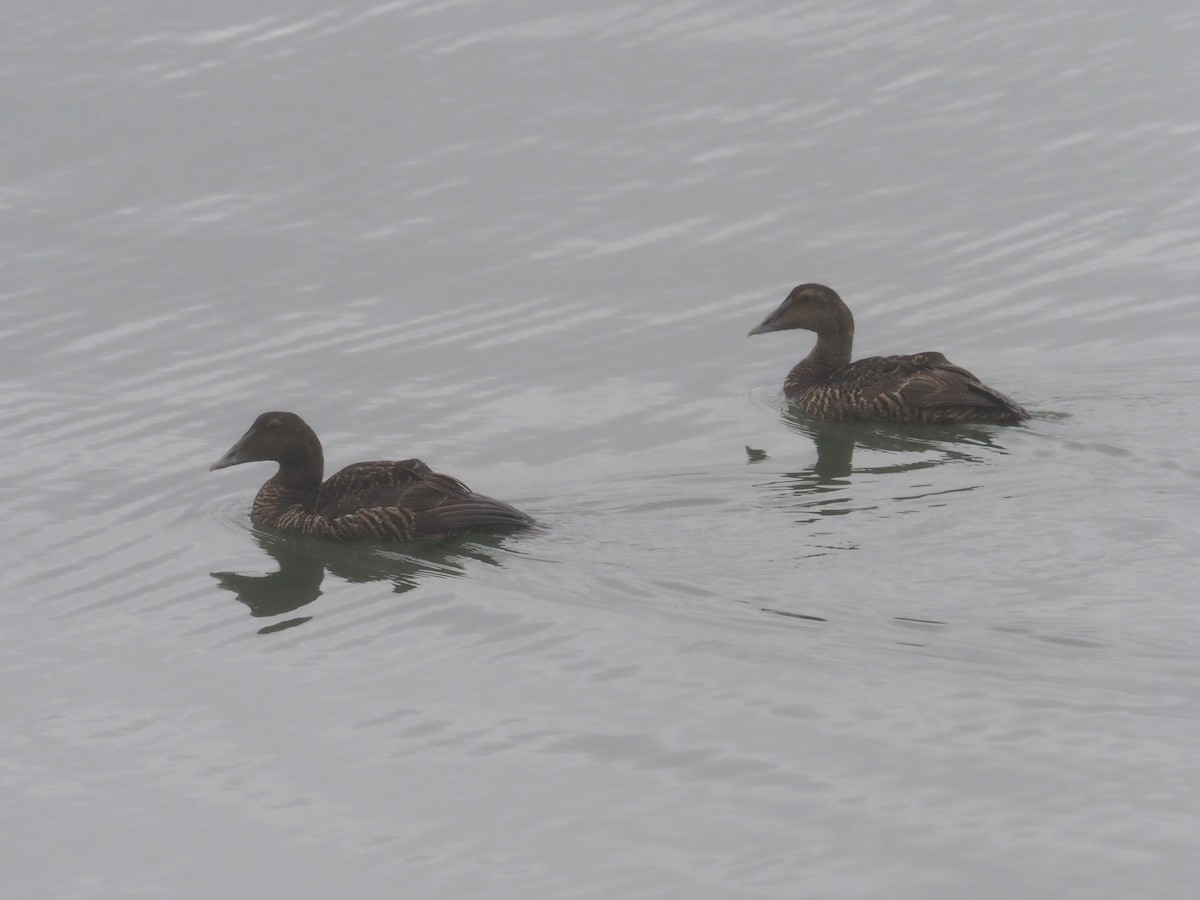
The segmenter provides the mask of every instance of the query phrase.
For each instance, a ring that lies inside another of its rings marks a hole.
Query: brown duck
[[[449,476],[435,472],[419,460],[361,462],[349,465],[323,482],[323,450],[315,433],[299,416],[288,412],[266,412],[259,416],[248,431],[229,451],[209,467],[213,470],[255,461],[277,461],[280,469],[259,489],[250,512],[253,521],[293,534],[345,541],[403,542],[418,539],[451,537],[472,532],[509,532],[533,526],[535,520],[506,503],[472,492],[466,485]]]
[[[851,312],[834,290],[818,283],[798,285],[775,311],[749,332],[749,336],[799,327],[817,333],[815,348],[788,373],[783,391],[791,403],[814,418],[834,421],[861,420],[949,424],[973,422],[1016,423],[1028,418],[1028,413],[1006,395],[986,385],[968,371],[949,362],[943,354],[936,352],[865,358],[851,363],[854,323]]]

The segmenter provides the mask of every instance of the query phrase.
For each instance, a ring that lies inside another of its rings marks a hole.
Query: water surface
[[[695,2],[551,9],[534,3],[390,3],[356,9],[255,2],[9,5],[4,8],[0,209],[0,416],[8,537],[0,562],[3,656],[0,853],[9,890],[26,897],[197,896],[865,897],[1184,896],[1194,889],[1200,689],[1194,593],[1200,555],[1194,390],[1199,376],[1196,13],[1020,3],[999,9]],[[546,522],[541,533],[394,549],[333,548],[281,539],[250,526],[249,503],[269,466],[206,471],[261,410],[296,410],[321,434],[330,470],[358,459],[419,457]],[[803,333],[743,337],[796,282],[831,283],[856,311],[858,354],[940,350],[1027,405],[1035,417],[1023,428],[917,429],[818,425],[786,411],[780,383],[812,339]]]

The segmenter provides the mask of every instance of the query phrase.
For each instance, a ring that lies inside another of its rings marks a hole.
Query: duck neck
[[[818,332],[817,342],[811,351],[801,364],[816,373],[823,374],[845,366],[851,361],[853,338],[853,324],[852,320],[847,323],[840,323],[835,327]]]
[[[269,481],[288,494],[307,494],[319,488],[323,479],[323,458],[319,452],[302,461],[281,460],[278,471]]]
[[[281,462],[278,472],[263,485],[257,493],[250,514],[255,521],[276,526],[284,516],[304,511],[316,493],[322,481],[323,465],[319,456],[316,460],[301,464]]]

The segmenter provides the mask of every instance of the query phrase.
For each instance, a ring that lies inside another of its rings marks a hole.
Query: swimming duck
[[[865,358],[851,363],[854,322],[850,310],[834,290],[818,283],[797,285],[775,311],[749,332],[749,336],[800,327],[818,334],[814,349],[788,373],[783,390],[792,404],[813,417],[830,421],[863,420],[949,424],[969,422],[1017,423],[1029,417],[1027,412],[1004,394],[984,384],[970,372],[949,362],[943,354],[936,352]]]
[[[258,491],[251,510],[252,520],[287,533],[331,539],[391,542],[455,536],[471,532],[508,532],[533,526],[535,520],[506,503],[472,492],[466,485],[449,476],[435,472],[419,460],[360,462],[347,466],[323,482],[323,451],[315,432],[294,412],[263,412],[243,437],[210,467],[210,471],[254,461],[277,461],[279,470]]]

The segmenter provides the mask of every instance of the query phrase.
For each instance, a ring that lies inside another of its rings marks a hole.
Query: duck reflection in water
[[[972,425],[947,426],[882,424],[866,422],[827,422],[813,419],[790,409],[780,414],[789,429],[813,440],[817,458],[805,468],[781,472],[776,461],[773,476],[756,485],[771,497],[770,506],[784,508],[796,523],[809,526],[803,556],[816,557],[860,548],[863,530],[853,521],[835,519],[861,510],[877,518],[881,507],[889,503],[925,502],[922,498],[930,498],[933,505],[941,504],[943,495],[974,490],[974,486],[958,484],[945,490],[929,489],[930,478],[918,476],[921,487],[903,475],[959,462],[978,463],[990,454],[1004,452],[995,428]],[[774,605],[761,607],[761,612],[789,619],[820,623],[828,621],[823,606],[786,607],[790,604],[811,602],[804,597],[780,597]],[[753,466],[771,462],[771,456],[764,450],[746,446],[748,461]],[[897,616],[895,620],[934,627],[945,623],[916,617]],[[872,464],[854,466],[856,448],[873,456]]]
[[[1004,451],[995,429],[980,425],[925,425],[883,424],[867,422],[824,422],[789,409],[780,414],[789,429],[812,439],[816,450],[816,460],[804,469],[782,473],[790,494],[840,494],[850,487],[854,475],[892,475],[932,468],[955,462],[979,462],[987,451]],[[882,463],[854,467],[855,449],[892,457]],[[749,463],[762,463],[770,458],[765,450],[746,447]],[[823,515],[840,515],[852,511],[844,506],[823,507],[818,511]]]
[[[391,581],[395,592],[405,593],[430,577],[455,577],[465,574],[465,563],[470,560],[495,566],[502,566],[500,547],[506,538],[499,535],[481,535],[433,544],[410,545],[402,549],[377,545],[337,544],[312,538],[280,534],[255,527],[251,532],[254,540],[279,568],[268,574],[249,574],[233,572],[212,572],[220,588],[233,592],[255,617],[283,616],[307,605],[320,598],[326,573],[350,583]],[[260,630],[263,634],[283,630],[309,621],[313,616],[301,616],[274,623]]]

